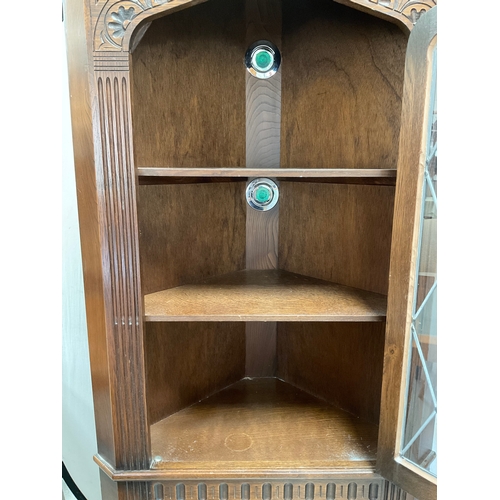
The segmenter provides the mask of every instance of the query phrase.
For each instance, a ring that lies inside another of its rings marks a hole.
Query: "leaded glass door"
[[[380,473],[420,500],[436,499],[437,471],[437,231],[437,112],[436,89],[437,46],[436,7],[420,17],[409,39],[405,71],[405,85],[394,217],[387,322],[378,460]]]

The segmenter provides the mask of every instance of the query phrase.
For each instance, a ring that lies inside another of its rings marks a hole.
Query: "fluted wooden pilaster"
[[[110,392],[114,433],[115,467],[119,469],[146,469],[149,465],[148,427],[145,401],[144,356],[142,322],[142,300],[141,296],[136,203],[136,181],[133,159],[128,61],[128,54],[108,58],[101,56],[95,58],[96,122],[96,164],[103,248],[103,267],[105,279],[104,295],[107,302],[106,332],[110,373]]]

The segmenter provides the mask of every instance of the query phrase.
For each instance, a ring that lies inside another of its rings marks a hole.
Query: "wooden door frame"
[[[384,373],[382,387],[380,424],[377,461],[377,471],[384,477],[416,497],[428,500],[436,499],[437,494],[437,483],[436,478],[401,460],[399,456],[405,399],[406,367],[411,341],[410,329],[417,260],[421,204],[426,152],[430,90],[432,74],[432,52],[437,42],[437,6],[422,16],[410,35],[405,66],[405,78],[395,203],[392,242],[386,335],[384,357]]]

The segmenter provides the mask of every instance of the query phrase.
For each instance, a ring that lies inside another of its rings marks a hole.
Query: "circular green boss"
[[[262,185],[257,187],[254,193],[255,200],[259,202],[260,203],[266,203],[270,201],[272,197],[272,192],[270,188]]]
[[[267,40],[259,40],[248,47],[245,56],[245,64],[248,71],[257,78],[262,79],[266,79],[272,77],[278,70],[281,60],[280,52],[276,46]]]
[[[252,56],[252,65],[255,70],[261,72],[265,72],[269,70],[273,66],[274,60],[274,56],[268,48],[260,48],[256,50]]]
[[[246,199],[251,208],[258,211],[266,211],[272,209],[277,204],[279,196],[279,190],[277,185],[273,180],[266,178],[256,178],[249,182],[246,191]]]

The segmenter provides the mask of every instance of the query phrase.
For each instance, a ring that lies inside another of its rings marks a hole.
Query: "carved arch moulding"
[[[206,0],[89,0],[91,9],[92,25],[94,29],[93,43],[95,52],[129,52],[131,48],[131,40],[135,30],[139,27],[139,32],[134,34],[140,38],[142,30],[147,29],[148,23],[170,11],[175,11],[205,2]],[[420,15],[436,5],[438,0],[334,0],[334,1],[400,24],[410,32]]]
[[[337,2],[388,20],[396,23],[405,28],[410,32],[417,21],[422,14],[437,5],[437,0],[333,0]]]
[[[127,52],[131,50],[132,35],[141,36],[141,31],[146,29],[151,21],[167,12],[176,11],[204,2],[208,0],[89,0],[91,4],[92,25],[94,29],[93,37],[94,51],[99,52],[120,51]],[[134,32],[139,26],[139,33]]]

